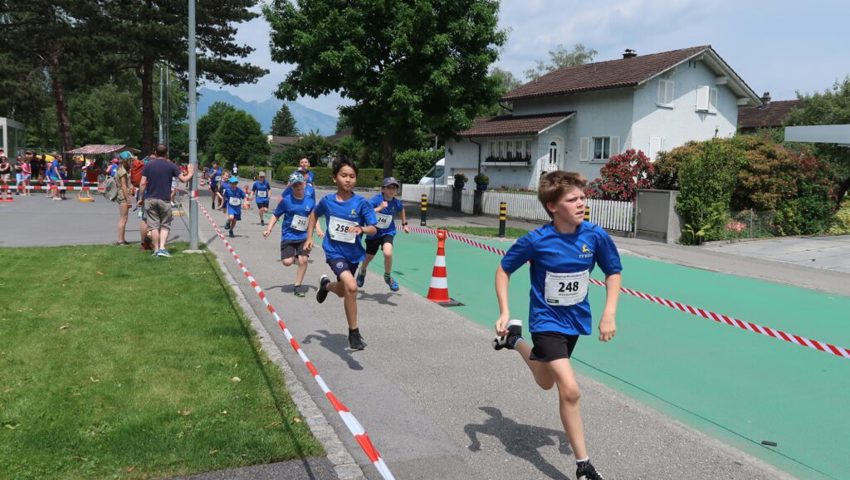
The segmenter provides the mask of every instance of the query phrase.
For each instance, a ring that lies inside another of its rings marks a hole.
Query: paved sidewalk
[[[307,298],[295,298],[291,288],[295,270],[279,265],[279,233],[264,241],[255,220],[240,223],[232,243],[332,390],[358,418],[398,479],[454,479],[573,478],[574,462],[558,419],[556,395],[537,388],[522,361],[512,352],[494,352],[490,346],[492,332],[424,299],[418,292],[391,293],[373,276],[361,293],[358,307],[362,332],[369,346],[362,353],[347,350],[346,329],[341,301],[332,296],[321,306],[312,298],[320,275],[329,273],[319,248],[314,252],[305,282],[311,289]],[[735,478],[773,479],[789,477],[765,463],[685,426],[589,378],[580,378],[583,391],[583,409],[591,455],[608,478],[695,479]],[[232,260],[227,263],[272,337],[369,479],[380,478],[281,334]],[[230,256],[216,240],[210,245],[223,259]],[[208,224],[201,224],[204,238],[212,237]],[[218,212],[213,217],[222,222],[224,216]],[[430,270],[431,258],[423,261]]]

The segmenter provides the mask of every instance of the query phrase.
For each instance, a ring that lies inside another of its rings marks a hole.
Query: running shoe
[[[387,284],[391,291],[396,292],[399,290],[399,286],[395,279],[390,276],[386,274],[384,276],[384,280],[386,284]]]
[[[303,298],[306,294],[302,286],[300,285],[296,285],[293,287],[294,295],[297,297]]]
[[[230,229],[229,232],[229,236],[230,238],[234,238],[235,237],[234,233],[232,229]]]
[[[327,275],[322,275],[320,279],[320,283],[319,287],[317,291],[316,298],[319,304],[324,302],[328,294],[327,286],[331,281]]]
[[[171,256],[169,252],[165,249],[161,249],[163,250],[158,250],[156,254],[157,256],[162,257],[170,258]]]
[[[263,226],[265,225],[265,223],[263,219],[261,219],[260,225]]]
[[[577,470],[576,472],[577,480],[604,480],[603,476],[597,472],[593,465],[589,461],[579,462],[577,465]]]
[[[363,268],[360,268],[357,274],[356,279],[356,283],[358,287],[358,288],[362,288],[365,282],[366,272]]]
[[[367,346],[360,334],[359,329],[351,330],[350,329],[348,338],[350,349],[355,350],[362,350]]]
[[[497,336],[492,342],[493,346],[495,350],[508,349],[514,349],[516,342],[522,338],[522,321],[517,319],[513,319],[508,322],[508,334],[504,336]]]

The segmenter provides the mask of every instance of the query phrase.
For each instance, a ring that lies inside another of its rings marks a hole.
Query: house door
[[[561,156],[562,155],[560,145],[561,142],[558,140],[553,140],[549,146],[549,153],[547,165],[544,167],[547,172],[551,171],[560,170]]]

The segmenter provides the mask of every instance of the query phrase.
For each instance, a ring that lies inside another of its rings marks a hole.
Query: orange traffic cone
[[[5,193],[5,198],[2,199],[3,202],[13,202],[14,200],[11,190],[8,185],[3,185],[3,189]]]
[[[450,298],[448,288],[446,263],[445,258],[445,241],[447,237],[447,230],[437,230],[438,247],[429,290],[427,296],[428,299],[443,306],[459,306],[463,304]]]

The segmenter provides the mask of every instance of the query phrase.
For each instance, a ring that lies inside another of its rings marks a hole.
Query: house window
[[[657,102],[659,105],[671,107],[673,106],[674,94],[675,82],[672,80],[664,79],[660,79],[659,84]]]
[[[514,152],[514,142],[512,141],[507,141],[506,144],[506,158],[511,159],[513,158]]]
[[[515,149],[517,159],[518,158],[521,159],[524,157],[525,150],[524,152],[523,146],[523,142],[518,140],[515,143],[516,147],[516,151]]]
[[[703,86],[699,86],[696,91],[697,95],[696,110],[702,112],[716,113],[718,93],[716,87]]]
[[[491,141],[490,143],[489,141],[489,157],[493,157],[497,156],[498,150],[497,152],[497,147],[496,142]]]
[[[717,112],[717,101],[718,93],[717,88],[711,87],[709,91],[709,105],[708,110],[711,112]]]
[[[601,160],[610,158],[610,147],[611,141],[610,137],[593,137],[593,160]]]
[[[531,154],[531,142],[527,140],[527,141],[524,142],[525,146],[524,149],[526,157],[530,158]]]

